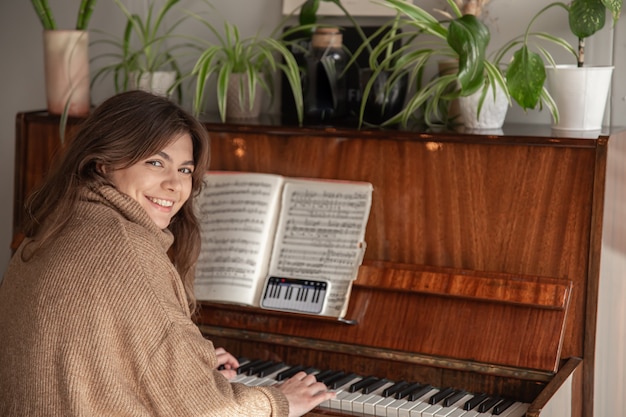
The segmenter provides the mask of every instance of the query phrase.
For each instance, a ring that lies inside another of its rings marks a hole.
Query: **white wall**
[[[0,195],[5,196],[5,204],[0,206],[0,272],[5,271],[10,255],[10,243],[12,235],[12,206],[14,170],[15,114],[21,111],[43,109],[45,105],[42,58],[41,26],[32,9],[30,0],[1,0],[0,5],[0,89],[2,93],[0,100]],[[267,34],[281,19],[282,0],[212,0],[213,4],[219,12],[212,20],[219,25],[221,17],[238,24],[244,35],[253,34],[259,30]],[[548,2],[544,0],[492,0],[484,19],[491,28],[493,45],[497,46],[514,34],[521,33],[533,13]],[[587,62],[594,64],[615,64],[617,75],[626,71],[626,19],[621,19],[615,32],[619,35],[615,37],[610,27],[588,41]],[[89,28],[120,34],[124,19],[111,0],[99,0]],[[607,119],[616,125],[626,125],[626,80],[619,76],[614,77],[611,106]],[[51,7],[61,28],[71,28],[74,24],[79,0],[51,0]],[[567,24],[561,11],[554,11],[551,16],[544,16],[538,23],[536,30],[545,29],[563,36],[568,36]],[[527,113],[515,106],[507,114],[507,122],[550,123],[547,112],[531,111]],[[103,82],[97,85],[92,94],[93,102],[97,104],[113,93],[112,85]],[[603,396],[601,401],[596,402],[597,415],[602,416],[613,408],[606,402],[607,397]],[[145,0],[126,0],[135,12],[145,7]],[[427,9],[435,5],[443,7],[444,0],[419,1],[421,6]],[[195,8],[201,6],[199,0],[183,0],[188,7]],[[616,323],[604,315],[609,312],[601,312],[602,321]],[[194,33],[201,34],[206,32],[189,27]],[[621,398],[619,394],[613,391],[613,398]],[[618,343],[625,343],[623,334]],[[617,321],[623,323],[623,317]]]

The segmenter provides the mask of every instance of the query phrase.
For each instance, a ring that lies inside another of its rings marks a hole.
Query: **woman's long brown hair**
[[[67,214],[72,212],[78,200],[82,188],[108,184],[109,180],[96,168],[100,166],[122,168],[130,166],[159,152],[182,133],[189,133],[192,139],[195,169],[192,175],[192,191],[191,196],[172,220],[169,227],[174,236],[174,242],[169,252],[170,257],[181,277],[192,312],[196,309],[196,302],[193,290],[194,273],[201,243],[199,225],[194,208],[194,198],[201,191],[204,174],[208,168],[210,155],[208,135],[204,126],[188,113],[168,99],[140,91],[129,91],[112,97],[101,104],[81,125],[75,137],[70,142],[40,187],[31,195],[26,204],[27,214],[24,229],[25,235],[35,239],[37,247],[41,247],[58,235],[70,218]]]

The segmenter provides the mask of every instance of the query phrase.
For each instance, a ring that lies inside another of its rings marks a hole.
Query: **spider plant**
[[[193,101],[193,110],[196,115],[200,114],[204,108],[205,92],[209,80],[214,74],[217,80],[216,92],[219,113],[222,121],[226,120],[227,91],[230,77],[234,74],[247,74],[247,84],[239,93],[241,98],[246,94],[252,104],[257,92],[257,87],[261,87],[269,96],[273,98],[273,75],[277,72],[282,72],[286,77],[293,93],[299,124],[303,119],[303,97],[300,70],[293,55],[282,40],[277,35],[278,30],[283,27],[281,23],[269,36],[256,35],[248,37],[242,37],[237,26],[225,20],[223,34],[219,31],[208,21],[196,13],[189,12],[192,16],[202,23],[217,40],[217,43],[203,39],[196,39],[197,45],[200,52],[191,73],[196,83],[195,93]],[[290,32],[282,33],[283,37],[288,36]]]
[[[179,49],[189,46],[179,41],[183,38],[175,34],[175,29],[189,17],[182,14],[174,23],[166,27],[164,19],[176,9],[175,7],[180,0],[167,0],[160,9],[155,10],[155,1],[150,2],[145,16],[130,12],[121,0],[113,0],[126,18],[126,25],[121,38],[103,32],[107,38],[98,40],[93,44],[106,44],[114,47],[117,51],[104,53],[94,58],[96,60],[104,58],[113,59],[113,62],[102,67],[96,72],[92,79],[92,84],[105,75],[112,74],[116,93],[128,90],[132,76],[137,81],[145,74],[152,74],[158,71],[175,71],[177,82],[183,78],[175,53]],[[179,82],[175,83],[179,102],[182,97],[182,89]]]

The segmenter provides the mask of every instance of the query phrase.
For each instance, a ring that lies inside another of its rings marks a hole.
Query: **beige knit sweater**
[[[0,287],[0,416],[170,416],[287,416],[288,404],[283,394],[271,387],[252,388],[230,383],[217,371],[213,345],[204,339],[191,320],[182,283],[166,254],[173,238],[169,232],[160,230],[137,203],[109,186],[93,191],[85,191],[84,198],[60,237],[25,263],[22,259],[29,252],[29,240],[24,242],[12,260]]]

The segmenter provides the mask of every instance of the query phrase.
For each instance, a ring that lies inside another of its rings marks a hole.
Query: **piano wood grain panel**
[[[357,286],[364,286],[378,289],[383,288],[391,290],[417,292],[450,297],[455,297],[479,300],[485,302],[498,302],[521,305],[528,305],[537,308],[543,308],[564,310],[568,303],[571,290],[571,281],[564,280],[515,275],[508,275],[466,270],[462,271],[435,269],[422,266],[394,264],[377,262],[375,267],[372,263],[361,266],[357,282]]]
[[[368,181],[374,185],[374,197],[366,235],[367,247],[365,258],[370,260],[429,265],[483,271],[494,271],[570,279],[574,281],[572,309],[566,330],[572,333],[562,349],[564,357],[582,355],[584,337],[582,326],[573,324],[585,321],[584,300],[587,270],[596,156],[595,143],[579,142],[576,147],[556,142],[525,143],[519,138],[504,137],[489,141],[481,137],[479,143],[472,136],[386,134],[365,139],[357,132],[303,135],[289,134],[227,133],[212,130],[212,169],[277,173],[292,176]]]
[[[485,365],[556,372],[559,364],[564,325],[569,299],[571,282],[544,278],[513,276],[493,273],[489,276],[473,273],[412,269],[402,270],[399,266],[383,268],[365,265],[354,285],[347,319],[355,319],[352,325],[336,320],[320,320],[315,316],[304,318],[301,314],[278,315],[262,310],[239,309],[213,304],[206,304],[199,321],[205,325],[219,327],[240,326],[248,331],[271,332],[274,336],[297,337],[348,345],[355,351],[364,346],[389,351],[389,356],[402,356],[395,352],[445,357],[450,368],[454,359],[459,369],[468,369],[470,361],[475,369],[482,369]],[[537,304],[535,294],[541,288],[558,288],[560,294],[552,305]],[[496,290],[491,300],[485,297],[485,292],[494,287],[505,288],[509,296],[497,297],[503,292]],[[405,354],[404,361],[411,360]]]

